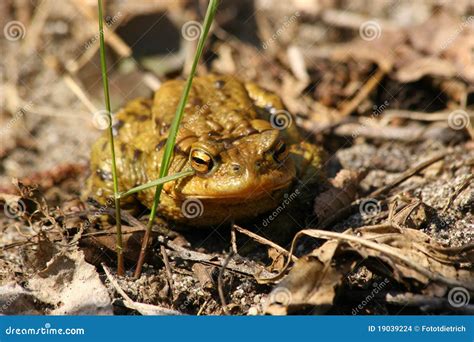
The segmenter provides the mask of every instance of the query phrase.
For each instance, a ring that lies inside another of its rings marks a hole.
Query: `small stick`
[[[227,305],[226,303],[225,296],[223,288],[223,278],[224,272],[226,268],[234,254],[232,251],[231,251],[226,258],[219,272],[218,281],[218,291],[221,302],[222,308],[224,312],[225,315],[229,315],[229,313],[227,309]]]
[[[266,245],[275,249],[282,254],[288,257],[290,254],[287,250],[275,243],[246,229],[237,225],[233,224],[233,228],[239,232],[252,238],[256,241],[262,244]],[[293,261],[297,261],[299,259],[295,256],[291,254],[291,258]]]
[[[83,88],[68,69],[62,65],[60,61],[56,57],[50,61],[43,60],[43,64],[49,68],[54,71],[62,74],[61,76],[63,80],[68,87],[84,105],[92,114],[98,111],[98,110],[94,104],[89,99],[86,92]],[[34,111],[38,107],[33,107],[30,111]],[[53,113],[48,115],[54,115]],[[63,113],[61,116],[65,116]]]
[[[41,41],[40,36],[43,31],[43,28],[51,12],[50,8],[53,3],[54,2],[50,0],[46,0],[39,3],[39,5],[36,9],[33,17],[28,28],[28,33],[22,44],[20,49],[24,53],[28,53],[35,50],[37,43]]]
[[[138,65],[140,70],[145,72],[143,78],[144,82],[151,90],[155,91],[161,84],[160,80],[152,73],[147,70],[142,64],[133,57],[132,48],[116,33],[108,27],[104,27],[104,29],[107,34],[106,41],[122,58],[129,58]],[[93,57],[97,48],[96,40],[94,40],[91,47],[79,58],[79,63],[75,60],[71,60],[66,63],[66,68],[73,73],[77,72],[89,59]],[[73,0],[73,3],[80,12],[87,18],[86,22],[92,23],[97,21],[93,11],[84,0]]]
[[[335,9],[330,8],[322,11],[322,20],[331,26],[341,27],[351,29],[358,30],[360,26],[369,20],[371,20],[371,18],[365,15],[358,13],[345,10]],[[383,32],[390,31],[396,31],[400,30],[399,24],[395,21],[377,18],[377,23],[380,25]]]
[[[452,312],[456,312],[458,314],[474,314],[474,305],[467,304],[462,307],[456,308],[452,306],[447,298],[429,296],[407,292],[393,292],[395,291],[381,292],[375,295],[366,289],[365,291],[360,291],[352,292],[348,295],[344,296],[348,301],[355,303],[361,302],[369,296],[373,296],[378,302],[383,302],[389,304],[401,306],[412,306],[420,308],[423,311],[432,310],[448,310]]]
[[[471,174],[455,191],[453,195],[451,196],[450,197],[447,203],[443,209],[442,212],[445,213],[449,207],[454,201],[462,192],[466,188],[467,188],[470,183],[471,183],[472,179],[474,179],[474,175]]]
[[[388,303],[396,305],[405,306],[412,306],[421,307],[425,306],[430,308],[431,310],[436,309],[449,309],[453,311],[457,311],[459,313],[470,314],[474,314],[474,305],[467,304],[463,307],[457,308],[453,307],[446,298],[440,298],[410,293],[387,293],[384,297],[379,299],[385,300]]]
[[[360,104],[372,91],[379,83],[386,74],[386,70],[379,68],[362,87],[356,95],[348,102],[343,104],[343,108],[338,112],[341,117],[345,117],[352,113]]]
[[[358,137],[363,137],[371,139],[388,140],[392,140],[412,143],[418,141],[423,140],[430,137],[430,128],[420,125],[411,125],[400,127],[387,126],[378,124],[370,125],[352,122],[348,123],[342,123],[338,126],[334,128],[334,134],[339,136]]]
[[[174,256],[184,260],[187,260],[195,262],[199,262],[208,265],[219,267],[222,266],[218,260],[215,260],[215,256],[203,253],[190,250],[173,243],[171,241],[167,241],[167,245],[172,251],[168,253],[170,256]],[[238,274],[252,277],[263,276],[270,276],[275,275],[269,272],[262,266],[256,264],[254,265],[251,263],[237,263],[231,260],[227,266],[227,269]]]
[[[91,113],[95,113],[98,111],[94,104],[90,101],[85,92],[75,79],[70,75],[68,74],[64,74],[63,79],[68,87],[87,108]]]
[[[209,301],[209,299],[207,299],[201,306],[198,312],[197,312],[196,316],[200,316],[202,313],[204,309],[207,305]]]
[[[104,27],[104,30],[107,35],[107,40],[106,38],[107,43],[111,45],[114,50],[122,57],[128,57],[132,55],[132,49],[123,41],[121,37],[107,27]],[[87,19],[85,23],[89,22],[97,24],[97,20],[95,14],[92,9],[88,6],[86,2],[82,0],[73,0],[72,2],[82,15],[83,14]]]
[[[171,298],[174,298],[174,287],[173,283],[171,266],[170,265],[168,255],[164,246],[162,244],[160,247],[161,256],[162,255],[165,266],[166,274],[168,279],[168,283],[170,290],[171,294]]]
[[[446,121],[449,117],[450,112],[444,112],[446,111],[429,113],[405,110],[385,110],[381,122],[385,122],[389,121],[394,118],[400,118],[418,121],[436,122],[437,121]]]
[[[365,199],[372,199],[377,197],[385,193],[414,175],[427,167],[440,160],[444,158],[450,151],[445,151],[438,154],[426,161],[421,163],[413,168],[406,171],[391,183],[374,191],[369,195],[359,199],[344,207],[340,209],[335,213],[327,218],[317,226],[321,228],[324,228],[333,223],[338,219],[345,217],[351,214],[354,208],[355,208]]]
[[[234,254],[238,254],[238,252],[236,240],[236,236],[235,229],[234,229],[236,225],[234,224],[232,224],[231,233],[231,244],[232,250]]]
[[[366,197],[374,198],[379,196],[387,192],[422,170],[442,159],[451,151],[444,151],[437,154],[431,158],[406,171],[391,183],[385,186],[374,191]]]

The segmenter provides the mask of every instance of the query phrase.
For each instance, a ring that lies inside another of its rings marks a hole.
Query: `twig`
[[[171,298],[174,298],[174,287],[173,283],[171,265],[170,267],[169,259],[165,248],[162,244],[160,247],[160,251],[163,258],[164,263],[169,286],[171,294]]]
[[[130,58],[138,66],[140,70],[144,72],[143,79],[144,83],[154,92],[161,83],[158,78],[133,57],[132,49],[121,37],[112,30],[107,27],[104,27],[107,42],[114,50],[118,54],[123,58]],[[94,40],[91,47],[80,57],[78,64],[75,60],[66,62],[66,68],[73,73],[77,72],[81,66],[85,64],[89,59],[93,57],[97,48],[96,40]],[[73,3],[80,12],[87,18],[86,23],[88,22],[92,25],[93,24],[97,25],[97,19],[94,12],[84,0],[74,0]]]
[[[437,309],[448,309],[454,311],[458,313],[467,314],[474,314],[474,305],[470,305],[468,304],[462,307],[458,308],[453,307],[446,298],[440,298],[410,293],[387,293],[382,299],[391,304],[403,306],[429,307],[430,310]]]
[[[352,137],[357,136],[372,139],[395,141],[409,142],[411,143],[428,139],[433,137],[433,133],[438,133],[428,127],[417,124],[408,125],[403,127],[397,127],[387,126],[375,123],[366,124],[351,122],[347,123],[343,123],[334,128],[334,134],[339,136]]]
[[[390,190],[403,182],[422,170],[426,168],[436,162],[444,158],[451,151],[449,150],[437,154],[433,157],[426,161],[408,170],[403,173],[393,181],[385,186],[378,189],[374,191],[368,195],[355,201],[350,204],[340,209],[317,225],[319,226],[317,227],[324,228],[332,224],[337,220],[345,217],[350,214],[365,200],[370,199],[374,199]]]
[[[209,303],[209,299],[206,299],[206,300],[201,306],[196,315],[196,316],[200,316],[202,313],[204,309],[207,305]]]
[[[120,286],[117,281],[112,275],[109,269],[103,264],[101,264],[108,279],[118,293],[123,297],[124,301],[124,305],[128,308],[138,311],[141,315],[184,315],[181,312],[174,310],[154,305],[147,304],[141,303],[136,302],[131,299]]]
[[[385,110],[383,116],[381,119],[381,123],[386,123],[394,118],[402,118],[412,120],[432,122],[441,121],[448,121],[449,115],[453,112],[438,112],[430,113],[420,112],[405,110]],[[468,113],[468,117],[474,118],[474,114]]]
[[[53,63],[49,63],[43,60],[43,64],[57,72],[62,72],[61,76],[66,85],[72,92],[81,102],[85,106],[89,112],[88,114],[95,114],[98,110],[97,108],[88,97],[86,92],[69,69],[66,68],[62,65],[58,65],[59,61],[57,60]],[[49,116],[56,116],[54,111],[51,111],[42,113],[43,115],[47,114]],[[32,106],[30,110],[32,112],[36,112],[41,109],[36,106]],[[61,113],[61,117],[67,116],[63,113]],[[75,114],[74,117],[78,117]]]
[[[43,64],[52,70],[60,74],[67,87],[68,87],[92,114],[98,111],[97,107],[90,101],[84,89],[67,68],[62,65],[58,58],[53,58],[46,60],[42,60]],[[31,110],[32,111],[38,107],[33,107]],[[49,115],[55,115],[50,113]],[[64,114],[60,115],[64,117]]]
[[[189,250],[174,243],[168,240],[166,243],[168,247],[172,249],[172,251],[168,253],[171,256],[177,257],[181,259],[186,260],[203,263],[204,264],[220,267],[221,265],[220,261],[215,256],[207,254]],[[227,266],[229,270],[239,274],[252,277],[263,276],[272,276],[275,275],[267,271],[263,267],[256,265],[251,265],[248,263],[236,263],[235,261],[231,260]]]
[[[340,126],[353,121],[352,117],[348,117],[344,118],[337,118],[337,122],[319,123],[311,119],[302,119],[300,126],[305,130],[312,132],[313,135],[319,135],[325,133],[331,132]],[[327,111],[331,111],[328,107]],[[354,133],[352,130],[351,135]]]
[[[70,110],[66,110],[61,107],[58,107],[46,105],[35,105],[27,106],[28,102],[21,100],[22,105],[22,109],[25,113],[29,113],[38,116],[50,117],[69,118],[83,118],[91,113],[88,111],[78,109]]]
[[[323,11],[322,16],[323,21],[333,26],[341,27],[358,30],[362,24],[367,21],[372,19],[370,17],[357,13],[344,10],[329,8]],[[390,31],[395,31],[400,30],[400,26],[396,22],[389,20],[379,19],[378,17],[377,21],[378,25],[380,25],[383,32]]]
[[[223,310],[225,315],[228,315],[229,313],[227,309],[227,305],[226,303],[225,296],[223,288],[223,277],[225,270],[234,254],[232,250],[226,258],[219,272],[218,279],[218,291],[222,307]]]
[[[466,188],[470,185],[471,181],[474,179],[474,175],[471,174],[455,191],[453,195],[451,196],[450,197],[447,203],[443,209],[442,211],[443,213],[446,212],[449,207],[454,201],[462,192]]]
[[[233,229],[237,226],[234,224],[232,224],[231,232],[231,244],[232,250],[234,254],[238,254],[238,250],[237,246],[236,237],[235,229]]]
[[[287,52],[288,63],[294,76],[304,85],[308,85],[310,81],[310,77],[308,73],[306,64],[301,50],[297,45],[293,45],[288,47]]]
[[[357,94],[348,102],[343,104],[341,109],[338,114],[342,117],[345,117],[352,113],[360,104],[372,91],[379,83],[385,75],[387,71],[379,67],[377,70],[370,78],[361,88]]]
[[[406,171],[403,173],[393,181],[385,186],[374,191],[366,197],[370,198],[375,198],[387,192],[400,184],[417,173],[433,164],[442,159],[449,153],[452,151],[448,150],[437,154],[431,158]]]
[[[311,236],[311,237],[329,240],[332,239],[354,242],[366,247],[372,249],[396,259],[400,262],[435,282],[442,283],[453,287],[458,286],[462,286],[474,292],[474,284],[470,284],[462,283],[453,279],[448,278],[440,274],[433,273],[430,270],[415,262],[405,256],[400,254],[391,246],[374,242],[367,239],[345,233],[341,233],[314,229],[305,229],[296,234],[292,242],[290,253],[292,253],[296,245],[297,240],[303,235]],[[259,282],[272,282],[280,279],[289,266],[290,262],[288,258],[286,265],[277,276],[269,279],[259,279]]]
[[[21,49],[22,53],[27,53],[32,51],[36,49],[36,44],[43,40],[39,38],[43,31],[43,28],[47,20],[50,13],[51,13],[50,8],[53,1],[49,0],[45,0],[47,1],[42,1],[36,9],[28,29],[28,33],[25,39],[22,44]]]
[[[68,74],[64,74],[63,79],[66,84],[69,88],[77,97],[87,108],[91,113],[96,113],[98,110],[94,104],[90,101],[85,92],[80,85],[72,76]]]
[[[106,34],[106,40],[109,45],[122,57],[128,57],[132,55],[132,49],[123,41],[121,37],[107,27],[104,27],[104,31]],[[87,18],[86,23],[90,23],[91,27],[96,26],[98,23],[97,17],[91,7],[83,0],[73,0],[72,2],[81,14],[82,14]]]
[[[352,303],[359,303],[367,298],[367,296],[373,296],[378,302],[392,305],[403,306],[410,306],[418,308],[423,311],[444,310],[448,310],[457,314],[474,314],[474,305],[467,304],[464,306],[457,308],[452,306],[447,298],[430,296],[408,292],[404,293],[402,292],[386,291],[375,294],[367,289],[362,291],[352,291],[349,293],[342,294],[344,299]]]
[[[266,245],[275,249],[282,254],[288,257],[290,255],[288,251],[282,247],[275,243],[246,229],[237,225],[234,224],[233,227],[239,232],[252,238],[256,241],[262,244]],[[299,259],[295,256],[291,254],[291,258],[293,261],[297,261]]]

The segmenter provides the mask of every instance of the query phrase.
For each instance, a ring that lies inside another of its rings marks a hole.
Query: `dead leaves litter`
[[[332,306],[337,295],[337,290],[348,275],[355,271],[362,261],[365,261],[370,271],[392,281],[403,288],[408,292],[443,297],[450,288],[460,287],[474,294],[474,244],[456,248],[447,248],[434,241],[426,234],[418,230],[407,228],[396,228],[389,224],[384,224],[347,230],[343,233],[339,233],[312,229],[307,229],[299,232],[293,241],[290,253],[294,251],[298,239],[303,236],[327,240],[323,245],[317,248],[296,263],[290,271],[270,294],[266,310],[268,314],[285,314],[310,306],[314,312],[324,312]],[[278,277],[258,280],[263,283],[277,280],[283,277],[283,272]]]

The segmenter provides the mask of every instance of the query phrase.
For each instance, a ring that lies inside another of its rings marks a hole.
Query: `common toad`
[[[318,181],[321,167],[321,149],[301,139],[300,135],[292,118],[276,95],[252,83],[243,83],[230,76],[210,75],[194,79],[178,134],[169,175],[193,167],[195,174],[164,185],[158,212],[167,218],[194,226],[210,226],[226,221],[249,219],[278,207],[298,182],[306,186]],[[158,178],[159,170],[170,125],[174,116],[184,85],[184,81],[174,80],[164,83],[156,93],[153,100],[141,98],[129,103],[115,115],[113,128],[115,137],[119,189],[123,191]],[[110,151],[107,134],[103,134],[92,147],[91,174],[87,183],[87,194],[103,204],[113,196]],[[154,197],[154,187],[123,199],[122,206],[131,209],[137,201],[150,208]],[[193,202],[198,206],[198,215],[186,213],[185,204]]]

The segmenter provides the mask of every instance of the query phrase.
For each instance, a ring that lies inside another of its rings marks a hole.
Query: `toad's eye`
[[[285,143],[281,141],[280,140],[276,146],[273,153],[273,157],[276,162],[283,162],[287,157],[289,153],[288,149]]]
[[[195,149],[191,151],[190,158],[190,162],[193,169],[198,173],[207,173],[213,169],[214,163],[212,156],[208,153],[202,150],[198,149]]]

